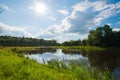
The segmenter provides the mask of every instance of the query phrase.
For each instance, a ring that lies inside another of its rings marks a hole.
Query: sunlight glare
[[[35,11],[36,13],[41,14],[45,14],[47,12],[47,8],[45,4],[38,2],[34,4],[34,6],[29,9],[31,9]]]

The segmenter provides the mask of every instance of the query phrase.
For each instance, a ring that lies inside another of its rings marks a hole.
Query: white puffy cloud
[[[70,13],[68,11],[64,10],[58,10],[58,12],[64,15],[68,15]]]
[[[59,30],[61,30],[58,25],[53,25],[49,27],[45,30],[40,33],[35,37],[38,37],[47,39],[51,39],[55,37],[61,33],[61,31]]]
[[[57,25],[53,25],[49,27],[46,29],[46,31],[51,33],[56,34],[61,32],[61,29],[59,28],[62,28]]]
[[[91,14],[86,12],[77,11],[73,11],[71,15],[65,18],[67,19],[63,20],[62,25],[64,28],[65,32],[72,33],[77,33],[83,35],[81,34],[86,34],[90,28],[91,27],[92,27],[97,23],[95,22],[94,21],[94,15]]]
[[[18,26],[20,27],[13,26],[6,24],[0,22],[0,35],[2,36],[3,35],[16,36],[22,36],[31,37],[31,34],[26,31],[26,27],[22,27]]]

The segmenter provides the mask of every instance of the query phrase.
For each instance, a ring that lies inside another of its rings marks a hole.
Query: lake
[[[67,64],[68,64],[72,62],[77,63],[75,64],[80,64],[82,66],[86,66],[94,68],[98,70],[110,70],[108,71],[112,72],[113,79],[114,77],[119,77],[120,80],[120,55],[119,53],[101,52],[86,51],[82,51],[80,52],[68,50],[56,49],[57,50],[47,51],[47,50],[39,52],[27,54],[26,56],[27,56],[31,59],[33,59],[40,63],[43,63],[43,59],[47,65],[47,62],[53,60],[57,59],[59,61],[63,61]]]

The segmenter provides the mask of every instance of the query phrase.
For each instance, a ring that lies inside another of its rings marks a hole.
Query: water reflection
[[[102,70],[107,69],[113,71],[116,67],[120,67],[120,55],[111,54],[107,53],[101,54],[93,53],[95,54],[87,54],[87,56],[90,62],[91,66],[94,66],[100,69],[104,69]]]
[[[88,62],[89,64],[88,59],[89,58],[84,57],[80,54],[66,54],[62,52],[62,49],[57,49],[56,52],[44,52],[41,54],[42,53],[30,54],[28,56],[29,58],[34,59],[38,62],[41,63],[43,63],[43,58],[45,61],[46,62],[54,59],[58,59],[56,60],[60,61],[64,60],[65,63],[73,62],[77,63],[81,63],[83,65],[89,65]]]
[[[40,53],[39,52],[35,54],[29,54],[28,57],[34,59],[40,63],[43,63],[43,58],[46,62],[54,59],[58,59],[59,61],[64,60],[65,63],[74,62],[78,64],[80,63],[80,65],[89,66],[90,66],[97,69],[105,71],[103,70],[110,70],[108,71],[112,72],[112,80],[118,80],[115,78],[119,78],[117,79],[120,80],[120,53],[115,54],[117,53],[115,53],[99,51],[100,52],[96,51],[92,51],[78,50],[73,51],[71,50],[63,50],[63,51],[60,49],[56,49],[58,50],[55,50],[51,52],[50,51],[48,52],[45,51]]]
[[[105,53],[93,53],[89,54],[91,53],[87,54],[87,56],[91,66],[101,70],[107,70],[111,72],[112,72],[112,80],[120,80],[120,55],[119,54],[111,53],[103,52]]]
[[[120,67],[119,67],[115,68],[115,69],[112,73],[112,80],[120,80]]]

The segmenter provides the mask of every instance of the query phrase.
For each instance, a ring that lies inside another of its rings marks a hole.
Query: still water
[[[48,61],[54,60],[63,61],[67,64],[71,62],[77,63],[81,63],[82,65],[89,66],[89,62],[87,57],[82,56],[82,55],[77,53],[71,54],[67,54],[62,51],[62,49],[56,49],[55,52],[51,51],[53,52],[48,51],[50,52],[46,51],[45,51],[41,53],[39,53],[41,52],[27,55],[30,59],[33,59],[40,63],[43,63],[43,58],[46,63],[46,65]]]
[[[89,66],[93,68],[95,68],[101,70],[110,70],[108,71],[112,72],[112,76],[113,78],[115,77],[119,77],[119,80],[120,80],[120,53],[116,53],[104,52],[89,52],[91,51],[85,52],[87,51],[79,52],[69,52],[69,50],[67,51],[60,49],[55,49],[57,50],[49,51],[44,51],[35,53],[31,54],[33,53],[26,55],[30,58],[35,60],[40,63],[43,63],[43,58],[47,65],[47,61],[49,61],[57,59],[59,61],[63,61],[67,64],[70,64],[68,63],[73,62],[79,64],[83,66]],[[115,79],[114,79],[112,80],[117,80]]]

